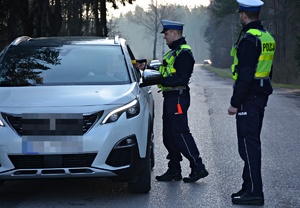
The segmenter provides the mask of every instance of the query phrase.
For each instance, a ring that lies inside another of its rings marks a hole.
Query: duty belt
[[[158,91],[159,94],[161,91],[164,92],[172,92],[179,91],[180,93],[181,94],[183,90],[186,90],[188,88],[185,86],[181,86],[183,87],[171,87],[170,89],[166,89],[162,91],[160,88]]]
[[[259,80],[260,82],[260,86],[263,87],[264,85],[264,80],[266,80],[270,81],[270,77],[267,77],[263,78],[255,78],[255,80]]]
[[[177,91],[186,90],[186,87],[184,86],[182,87],[172,87],[171,89],[167,89],[162,92],[174,91]]]

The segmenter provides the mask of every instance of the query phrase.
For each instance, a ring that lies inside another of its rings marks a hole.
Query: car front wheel
[[[128,183],[128,190],[133,193],[147,193],[150,191],[151,187],[151,172],[152,166],[154,162],[153,157],[154,159],[153,150],[152,138],[153,134],[152,131],[149,131],[148,134],[148,140],[149,142],[147,146],[147,152],[146,156],[144,169],[142,171],[138,176],[136,181],[134,182]]]
[[[131,183],[128,183],[128,190],[133,193],[147,193],[150,191],[151,187],[151,164],[150,157],[147,157],[146,162],[145,168],[144,169],[140,174],[135,182]]]

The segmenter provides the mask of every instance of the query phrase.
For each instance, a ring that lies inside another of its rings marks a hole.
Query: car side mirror
[[[142,82],[140,84],[141,87],[153,85],[160,84],[161,82],[162,76],[160,72],[156,70],[150,69],[145,69],[142,73]]]

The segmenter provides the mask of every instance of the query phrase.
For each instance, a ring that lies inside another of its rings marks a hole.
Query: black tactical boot
[[[242,195],[246,193],[246,191],[242,189],[241,190],[237,192],[232,194],[231,197],[232,198],[236,197],[240,197]]]
[[[205,168],[200,171],[192,171],[192,173],[188,176],[190,177],[187,177],[183,178],[183,181],[187,183],[190,183],[198,181],[198,180],[207,176],[209,175],[207,174],[209,174]]]
[[[156,180],[159,181],[178,181],[182,179],[182,177],[181,172],[177,171],[172,171],[169,169],[168,168],[167,172],[162,175],[158,176],[156,176]]]
[[[243,195],[235,197],[232,198],[232,202],[233,204],[246,205],[260,205],[260,206],[264,205],[264,197],[262,196],[253,196],[246,193],[243,194]]]

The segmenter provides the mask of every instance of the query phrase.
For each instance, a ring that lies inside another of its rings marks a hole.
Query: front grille
[[[22,135],[22,117],[18,116],[13,116],[6,114],[2,113],[3,118],[7,121],[14,130],[20,135]]]
[[[3,113],[2,112],[2,116],[11,127],[21,136],[24,134],[22,126],[22,116],[18,115],[14,115]],[[100,119],[103,114],[103,111],[101,111],[96,113],[88,115],[83,115],[82,122],[82,134],[84,134]],[[48,123],[46,119],[31,119],[30,121],[33,125],[34,123],[38,124],[42,122],[47,124],[45,125],[50,125],[49,122]],[[41,130],[37,135],[55,135],[56,133],[52,131],[46,130],[45,131]],[[65,119],[64,122],[57,123],[59,124],[68,125],[68,121],[69,123],[70,126],[74,125],[74,122],[70,119]],[[27,134],[28,130],[27,132],[26,130],[25,135]],[[34,127],[34,125],[31,126]],[[55,114],[58,115],[60,114]]]
[[[11,161],[16,169],[24,169],[45,168],[63,168],[84,167],[91,167],[92,164],[97,154],[95,153],[88,153],[86,154],[73,154],[51,155],[10,155],[8,156]]]
[[[109,155],[109,156],[106,161],[106,164],[114,167],[118,167],[123,166],[130,165],[132,156],[132,147],[127,147],[125,148],[121,148],[113,149]]]
[[[87,132],[92,126],[95,123],[100,119],[103,114],[103,111],[93,114],[89,115],[84,115],[83,118],[83,134]]]

